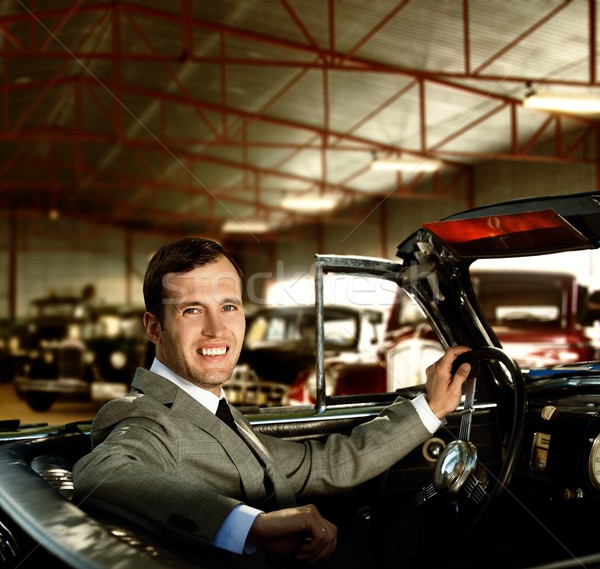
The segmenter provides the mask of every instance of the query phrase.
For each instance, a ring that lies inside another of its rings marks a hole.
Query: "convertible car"
[[[424,225],[397,247],[398,261],[351,256],[317,255],[315,264],[317,363],[317,397],[314,405],[247,410],[255,428],[270,435],[298,440],[323,438],[334,432],[344,433],[375,416],[396,397],[415,397],[424,385],[404,387],[395,392],[340,396],[326,396],[324,373],[323,278],[325,274],[373,275],[402,287],[426,314],[442,346],[467,345],[473,349],[465,357],[473,364],[460,407],[447,417],[447,423],[430,439],[376,479],[342,495],[310,497],[343,534],[360,525],[367,525],[374,554],[379,559],[382,532],[391,524],[404,519],[406,528],[421,527],[432,542],[426,568],[533,568],[600,567],[600,542],[595,518],[600,505],[600,363],[585,361],[532,370],[521,369],[505,352],[477,300],[469,274],[474,260],[593,250],[600,246],[600,192],[517,200],[475,209]],[[89,450],[90,422],[32,427],[5,420],[0,448],[0,567],[38,567],[50,562],[57,566],[80,568],[187,567],[183,549],[118,519],[91,514],[72,500],[72,463]]]

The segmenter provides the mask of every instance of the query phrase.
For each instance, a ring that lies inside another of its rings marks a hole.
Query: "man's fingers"
[[[337,527],[321,517],[321,524],[311,528],[311,534],[300,548],[296,557],[299,561],[306,561],[313,562],[328,558],[332,554],[336,547],[337,543]]]
[[[298,507],[258,514],[248,535],[248,543],[272,552],[286,555],[295,554],[298,560],[312,562],[327,558],[331,555],[337,544],[337,527],[321,516],[316,507],[312,505]]]
[[[461,385],[467,378],[472,368],[471,364],[465,361],[461,365],[456,367],[457,363],[456,360],[462,355],[468,353],[471,349],[460,346],[461,347],[454,347],[452,355],[453,355],[451,369],[451,374],[453,374],[450,381],[456,380],[460,381]]]
[[[463,380],[467,378],[471,370],[471,364],[464,362],[456,371],[455,376],[459,376],[458,377],[463,379]]]
[[[426,373],[427,383],[427,391],[429,406],[433,413],[441,420],[448,413],[454,411],[460,402],[462,387],[470,372],[470,364],[464,364],[453,374],[453,364],[458,357],[462,354],[470,351],[470,348],[463,346],[455,346],[447,349],[443,356],[433,364],[427,368]]]

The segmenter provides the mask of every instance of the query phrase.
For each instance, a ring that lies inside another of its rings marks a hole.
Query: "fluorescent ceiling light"
[[[390,159],[379,159],[377,158],[372,161],[371,166],[372,170],[385,171],[420,172],[433,172],[437,170],[441,167],[440,163],[436,161],[426,159],[412,158]]]
[[[236,220],[228,220],[221,226],[221,231],[225,233],[248,233],[252,234],[257,233],[266,233],[270,228],[266,222],[257,220],[248,220],[244,221]]]
[[[290,196],[283,199],[281,205],[283,208],[297,211],[305,213],[310,212],[323,212],[332,210],[336,206],[337,200],[331,196],[318,195],[310,194],[312,195],[294,196]]]
[[[523,106],[527,108],[552,111],[558,111],[574,113],[587,114],[600,113],[600,97],[595,97],[587,95],[560,95],[531,93],[523,101]]]

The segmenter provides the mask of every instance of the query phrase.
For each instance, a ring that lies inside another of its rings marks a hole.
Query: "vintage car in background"
[[[308,305],[274,306],[262,308],[248,316],[244,345],[234,376],[225,386],[229,400],[237,405],[266,405],[273,406],[307,402],[315,392],[316,329],[315,306]],[[340,305],[326,305],[323,311],[325,360],[329,393],[333,393],[337,382],[347,386],[343,389],[352,389],[352,378],[356,377],[355,372],[366,362],[378,365],[377,349],[383,334],[383,314],[381,310],[359,308]],[[384,390],[386,384],[382,383],[379,390]],[[345,374],[345,369],[352,370]]]
[[[15,372],[15,362],[14,355],[19,349],[19,336],[22,332],[23,328],[22,322],[13,318],[4,318],[0,320],[0,383],[9,383],[13,381]]]
[[[398,246],[398,261],[349,256],[316,255],[316,287],[326,273],[370,274],[402,288],[422,309],[441,346],[466,345],[473,349],[463,358],[473,364],[460,407],[446,417],[446,423],[429,439],[375,479],[349,491],[308,498],[338,527],[340,537],[365,525],[381,569],[397,565],[383,558],[382,536],[392,524],[399,523],[410,529],[419,523],[431,542],[424,567],[435,569],[555,569],[600,567],[600,543],[596,521],[600,498],[600,362],[551,365],[547,368],[523,369],[504,351],[477,298],[469,269],[474,260],[592,250],[600,248],[600,192],[523,199],[484,207],[424,225]],[[84,416],[80,423],[39,427],[0,423],[0,540],[0,567],[33,568],[43,566],[115,568],[191,567],[184,541],[170,542],[164,532],[149,535],[127,521],[107,513],[101,515],[72,500],[72,463],[90,449],[90,422]],[[344,434],[374,418],[397,397],[412,398],[425,390],[422,384],[400,388],[396,392],[330,396],[325,393],[323,303],[320,293],[316,297],[317,347],[316,404],[246,410],[255,429],[269,435],[299,441],[320,441],[334,434]],[[218,567],[197,557],[194,568]]]
[[[144,307],[129,305],[98,305],[91,310],[88,318],[82,328],[82,337],[87,349],[92,354],[90,365],[92,376],[89,399],[99,405],[114,398],[126,394],[137,367],[150,368],[154,355],[154,345],[147,339],[143,324]]]
[[[596,356],[597,348],[589,328],[600,315],[598,310],[590,305],[588,289],[577,282],[577,276],[568,272],[501,269],[503,270],[470,270],[473,289],[487,322],[491,325],[503,349],[523,368],[535,368],[593,360]],[[414,385],[419,379],[423,381],[425,368],[439,358],[443,350],[424,313],[408,294],[400,289],[388,319],[382,353],[387,369],[387,388],[392,390],[403,385]]]
[[[101,404],[128,391],[130,382],[136,367],[147,363],[147,343],[142,322],[143,309],[137,307],[117,305],[96,305],[85,302],[81,297],[51,296],[34,300],[31,304],[31,313],[20,325],[13,328],[9,356],[15,389],[19,397],[25,399],[32,409],[38,411],[48,410],[58,398],[89,400]]]

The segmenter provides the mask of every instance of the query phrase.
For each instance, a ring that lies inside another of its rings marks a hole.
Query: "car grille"
[[[223,387],[225,391],[228,401],[232,404],[238,406],[248,406],[271,407],[280,406],[289,404],[288,386],[274,382],[260,381],[255,372],[246,366],[237,366],[232,376]]]
[[[68,343],[64,342],[59,349],[59,377],[68,378],[82,378],[84,370],[83,355],[83,347],[80,343],[70,342]]]

